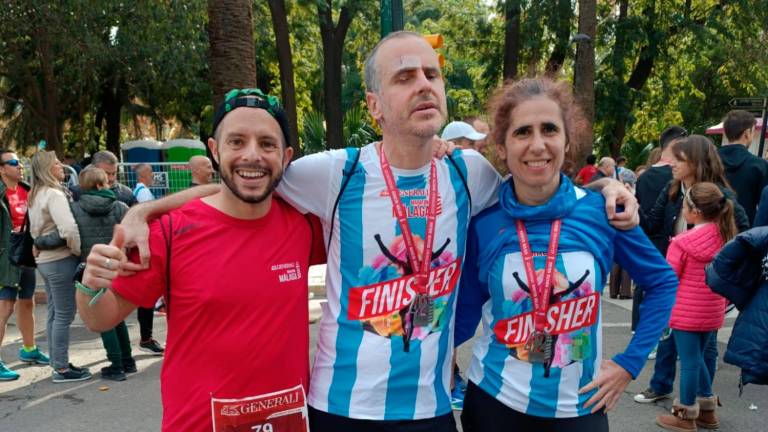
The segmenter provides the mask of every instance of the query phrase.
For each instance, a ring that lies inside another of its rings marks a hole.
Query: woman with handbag
[[[45,282],[45,287],[48,297],[47,335],[49,343],[53,379],[54,383],[78,381],[90,379],[92,375],[86,368],[78,368],[71,364],[68,356],[70,327],[76,311],[74,283],[72,279],[77,265],[80,252],[80,239],[78,229],[69,205],[69,195],[60,182],[64,180],[64,169],[54,152],[41,151],[33,156],[31,163],[33,183],[29,196],[30,231],[33,239],[56,231],[66,244],[54,249],[40,251],[36,259],[39,270]]]

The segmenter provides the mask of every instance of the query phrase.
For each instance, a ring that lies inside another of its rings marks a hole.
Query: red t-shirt
[[[591,179],[597,171],[597,167],[593,165],[585,165],[579,172],[576,177],[578,179],[582,179],[580,184],[584,185],[588,184]]]
[[[279,198],[274,198],[269,214],[257,220],[240,220],[227,215],[197,199],[171,213],[173,226],[171,261],[171,283],[166,353],[161,375],[163,410],[163,431],[212,431],[211,398],[243,398],[290,388],[300,384],[307,388],[309,371],[308,266],[325,260],[320,221],[313,219],[311,228],[308,219]],[[151,268],[130,277],[116,278],[113,290],[132,303],[145,307],[153,307],[157,298],[166,294],[166,246],[159,222],[150,225]],[[168,219],[166,215],[160,222],[167,227]]]
[[[28,206],[28,192],[22,186],[18,186],[14,189],[6,188],[6,196],[9,204],[9,208],[14,231],[19,231],[23,225]]]

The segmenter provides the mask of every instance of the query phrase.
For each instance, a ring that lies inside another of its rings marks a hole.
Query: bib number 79
[[[273,427],[271,423],[266,423],[262,425],[255,425],[251,427],[252,430],[256,432],[274,432]]]

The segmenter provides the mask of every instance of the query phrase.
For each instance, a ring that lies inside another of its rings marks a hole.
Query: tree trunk
[[[655,2],[651,1],[643,12],[645,19],[645,32],[648,43],[641,48],[638,58],[628,80],[622,90],[623,98],[627,102],[618,106],[612,123],[609,124],[603,138],[608,144],[610,154],[613,158],[620,156],[622,143],[626,135],[627,126],[635,101],[636,93],[643,88],[652,72],[655,61],[659,53],[661,37],[658,33],[656,27],[656,17]]]
[[[570,0],[558,0],[556,28],[555,27],[556,37],[556,43],[545,67],[545,74],[552,76],[557,76],[564,63],[569,47],[571,22],[573,15]]]
[[[107,149],[116,155],[120,154],[121,113],[122,107],[126,101],[125,88],[125,82],[120,76],[114,78],[113,82],[106,85],[102,93],[102,107],[106,124],[106,145]]]
[[[576,138],[576,147],[571,151],[575,164],[579,166],[584,163],[585,157],[591,153],[594,139],[594,124],[595,102],[594,82],[595,78],[595,45],[597,20],[596,15],[596,0],[579,0],[578,32],[589,37],[589,41],[577,42],[577,46],[574,75],[574,91],[576,99],[583,110],[586,118],[586,126],[583,134]]]
[[[520,15],[521,11],[520,0],[506,0],[505,5],[505,36],[504,53],[503,76],[504,80],[517,78],[520,49]]]
[[[323,102],[325,112],[327,149],[344,148],[343,125],[343,113],[341,104],[342,96],[342,66],[343,44],[352,19],[351,11],[348,5],[343,7],[340,12],[338,23],[334,26],[332,15],[332,6],[329,0],[317,1],[317,8],[323,48],[323,65],[324,75],[323,80],[324,98]]]
[[[38,27],[35,31],[37,42],[37,48],[42,75],[44,97],[45,133],[47,145],[47,150],[55,151],[59,159],[64,159],[64,152],[62,140],[62,123],[59,117],[60,111],[59,106],[58,89],[56,83],[54,68],[54,58],[48,37],[46,27]]]
[[[208,29],[210,45],[210,75],[214,109],[223,101],[224,95],[232,89],[239,88],[251,88],[256,86],[256,65],[252,26],[253,22],[252,2],[248,0],[208,0],[208,8],[209,20]]]
[[[295,93],[294,72],[289,34],[289,30],[285,5],[285,0],[267,0],[270,8],[275,36],[280,73],[282,101],[288,117],[290,137],[289,145],[294,148],[294,158],[300,157],[301,153],[298,141],[299,133],[297,119],[297,106]]]

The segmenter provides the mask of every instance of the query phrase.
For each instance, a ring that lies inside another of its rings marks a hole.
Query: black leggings
[[[470,381],[467,388],[461,420],[462,427],[464,432],[569,432],[605,432],[609,430],[607,417],[603,411],[579,417],[567,418],[549,418],[533,416],[516,411],[508,407]]]
[[[140,329],[141,341],[147,341],[152,338],[153,334],[153,328],[154,308],[147,308],[137,307],[137,317],[139,324]]]
[[[317,410],[308,406],[310,429],[313,432],[428,432],[457,432],[453,412],[435,418],[419,420],[405,420],[401,421],[393,420],[365,420],[353,419],[332,414]]]

